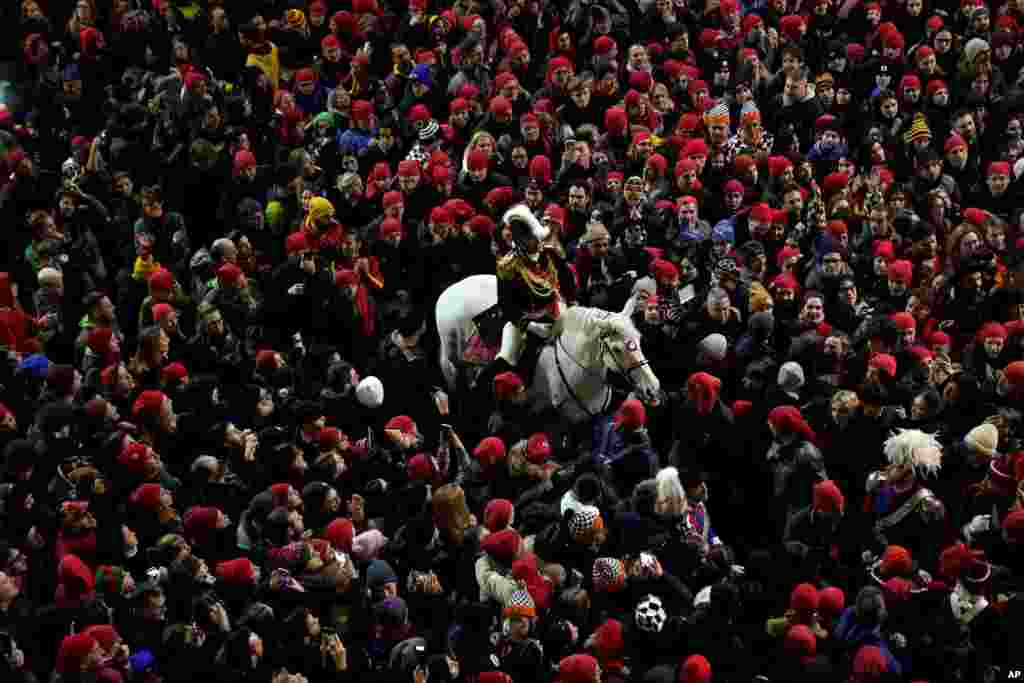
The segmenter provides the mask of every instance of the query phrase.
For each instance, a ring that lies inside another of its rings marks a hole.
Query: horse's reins
[[[555,341],[554,357],[559,376],[570,396],[583,411],[587,416],[593,419],[606,410],[610,402],[611,396],[611,387],[606,385],[606,391],[605,400],[600,410],[596,413],[592,413],[578,396],[572,387],[565,374],[560,361],[558,350],[559,348],[577,365],[586,372],[592,371],[585,367],[566,350],[561,340],[561,335],[559,334]]]

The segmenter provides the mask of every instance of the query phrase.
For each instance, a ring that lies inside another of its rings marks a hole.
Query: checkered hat
[[[523,589],[518,589],[512,593],[503,611],[504,618],[534,618],[537,616],[536,611],[536,607],[533,599],[527,591]]]
[[[579,508],[569,522],[569,529],[574,539],[579,539],[591,529],[603,527],[603,522],[601,518],[599,509],[595,506],[587,505]]]
[[[661,600],[657,596],[651,595],[647,595],[641,600],[636,609],[635,614],[635,620],[637,627],[643,631],[651,633],[660,633],[662,630],[667,620],[667,615],[665,611]]]

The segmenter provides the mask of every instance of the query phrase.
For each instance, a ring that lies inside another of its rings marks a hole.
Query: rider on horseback
[[[575,302],[576,288],[575,278],[557,248],[544,242],[550,237],[550,230],[539,222],[526,205],[517,205],[508,210],[502,219],[511,231],[514,244],[514,251],[499,259],[497,266],[498,290],[498,306],[505,322],[498,356],[478,380],[478,386],[489,387],[496,374],[517,368],[527,342],[527,332],[545,339],[550,335],[550,329],[568,302]]]

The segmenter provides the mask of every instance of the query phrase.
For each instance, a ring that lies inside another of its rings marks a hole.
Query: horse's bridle
[[[606,339],[602,338],[601,343],[602,349],[601,356],[602,360],[605,355],[609,355],[612,359],[616,367],[619,374],[625,378],[635,387],[635,382],[632,378],[632,372],[650,365],[650,361],[645,358],[637,363],[627,368],[623,367],[610,347]],[[634,340],[626,340],[625,344],[635,344],[638,351],[639,346]]]
[[[584,403],[576,394],[565,375],[560,362],[558,348],[583,371],[587,373],[600,372],[604,369],[603,362],[604,355],[610,355],[615,365],[616,371],[630,383],[632,387],[636,389],[636,383],[631,376],[634,371],[649,365],[650,361],[646,358],[628,368],[624,368],[610,347],[606,339],[601,338],[601,351],[598,359],[602,361],[602,367],[596,370],[585,366],[576,359],[563,345],[560,333],[555,339],[556,348],[554,353],[556,366],[563,384],[571,397],[577,404],[590,418],[594,418],[608,408],[612,394],[610,386],[607,388],[605,401],[598,413],[591,413]]]

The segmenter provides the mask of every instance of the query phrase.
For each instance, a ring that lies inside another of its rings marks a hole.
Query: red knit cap
[[[913,559],[911,553],[904,547],[895,545],[891,545],[886,547],[879,564],[878,572],[882,578],[901,577],[908,577],[913,571]]]
[[[389,191],[383,194],[382,205],[384,209],[395,208],[393,207],[403,206],[404,202],[401,192],[396,190],[397,191]],[[399,173],[401,176],[401,162],[399,168]],[[417,173],[410,175],[419,175]],[[411,163],[415,165],[415,161]]]
[[[896,377],[897,367],[897,361],[891,354],[877,353],[869,360],[869,367],[877,369],[892,378]]]
[[[500,531],[510,525],[512,521],[514,512],[514,507],[512,502],[506,499],[493,499],[485,506],[484,513],[484,526],[492,533]]]
[[[818,609],[818,590],[811,584],[807,583],[803,583],[796,586],[791,593],[789,605],[790,609],[805,611],[813,611]]]
[[[1010,543],[1016,545],[1020,545],[1024,544],[1024,509],[1019,509],[1009,513],[1004,519],[1002,527]]]
[[[416,425],[410,416],[403,415],[394,417],[386,423],[385,430],[396,430],[405,435],[412,435],[416,433]]]
[[[995,175],[999,175],[1009,177],[1010,175],[1010,167],[1007,162],[999,161],[992,161],[987,168],[987,177],[991,177]]]
[[[771,156],[768,160],[769,173],[771,177],[776,178],[781,176],[787,168],[792,168],[793,164],[789,159],[783,156]]]
[[[332,427],[324,427],[318,434],[318,443],[321,451],[328,451],[338,446],[342,443],[344,435],[338,428]]]
[[[401,235],[403,232],[402,224],[399,220],[392,218],[386,218],[381,224],[379,232],[379,236],[383,239],[393,235]]]
[[[489,106],[489,111],[492,115],[499,116],[507,116],[511,115],[513,110],[511,102],[505,97],[500,95],[491,99]]]
[[[506,565],[511,565],[518,555],[522,544],[522,537],[513,529],[507,528],[487,535],[481,543],[481,548],[484,552]]]
[[[613,107],[606,111],[604,119],[605,123],[605,127],[612,135],[622,135],[628,125],[628,116],[624,109]]]
[[[679,269],[671,262],[663,259],[656,259],[652,265],[652,270],[657,281],[663,283],[668,283],[679,279]]]
[[[159,268],[152,273],[147,280],[151,290],[162,291],[169,291],[173,289],[174,279],[173,275],[167,270],[163,268]]]
[[[170,304],[164,303],[161,303],[151,306],[151,314],[154,320],[158,322],[162,321],[168,315],[175,310]]]
[[[845,606],[845,595],[843,591],[837,587],[831,586],[819,591],[819,600],[818,611],[826,616],[836,617],[842,612]]]
[[[849,183],[849,175],[844,172],[834,172],[825,177],[823,189],[827,195],[838,192],[846,188]]]
[[[161,506],[161,498],[163,494],[163,490],[159,484],[151,483],[141,485],[134,490],[130,496],[130,500],[132,503],[150,511],[155,510]]]
[[[160,414],[164,402],[168,399],[163,392],[155,390],[147,390],[142,392],[133,404],[132,412],[133,416],[145,415],[152,416],[156,416]]]
[[[904,312],[900,312],[891,315],[890,317],[897,329],[904,332],[916,329],[916,322],[914,318],[910,313]]]
[[[494,389],[496,396],[500,399],[508,398],[525,389],[522,379],[516,373],[510,372],[505,372],[496,376],[494,380]]]
[[[977,331],[976,339],[982,342],[987,339],[997,339],[1006,340],[1008,334],[1006,328],[1001,324],[997,322],[987,322]]]
[[[552,450],[548,437],[543,433],[536,433],[528,437],[526,459],[532,464],[541,464],[551,456]]]
[[[741,418],[749,414],[753,407],[753,402],[745,400],[737,400],[732,403],[731,409],[735,417]]]
[[[805,662],[813,659],[816,654],[816,637],[813,631],[808,627],[802,624],[798,624],[790,628],[786,634],[784,642],[784,650],[790,655],[798,657]]]
[[[609,53],[616,48],[616,41],[608,36],[600,36],[594,41],[593,50],[595,55],[604,55]]]
[[[421,175],[420,165],[415,161],[410,159],[406,159],[399,162],[398,167],[398,175],[401,177],[417,177]]]
[[[633,399],[629,399],[620,406],[614,417],[614,424],[616,428],[635,429],[646,425],[646,411],[643,404],[639,400]]]
[[[122,450],[117,459],[118,464],[123,465],[132,475],[141,475],[145,469],[145,465],[149,457],[149,446],[140,442],[130,442]]]
[[[97,644],[97,640],[86,632],[64,637],[60,645],[56,663],[57,673],[73,675],[80,671],[82,661],[93,651]]]
[[[238,558],[222,562],[216,565],[215,574],[217,578],[227,584],[240,585],[254,582],[256,575],[255,569],[253,563],[247,558]]]
[[[480,149],[474,149],[468,156],[467,163],[467,167],[472,171],[487,170],[489,163],[489,158],[487,153]]]
[[[354,269],[340,269],[335,272],[335,285],[339,287],[346,287],[356,285],[359,283],[359,276]]]
[[[884,259],[888,262],[893,260],[895,256],[895,248],[893,242],[889,240],[878,240],[872,246],[872,257],[880,257]]]
[[[959,149],[966,149],[968,146],[964,138],[958,134],[954,133],[946,140],[944,147],[944,152],[948,154],[953,151]]]
[[[122,638],[113,626],[108,624],[97,624],[89,627],[83,630],[83,633],[92,637],[99,643],[102,648],[108,651]]]
[[[430,456],[420,452],[410,459],[407,464],[407,475],[410,480],[415,482],[420,481],[426,482],[432,480],[435,472],[433,463]]]
[[[702,655],[696,654],[690,656],[684,661],[680,670],[679,683],[709,683],[712,679],[712,669],[709,661]]]
[[[913,277],[913,266],[911,262],[906,260],[897,260],[889,264],[887,271],[887,278],[892,281],[901,282],[907,286],[911,285]]]
[[[971,207],[964,210],[963,215],[966,222],[975,227],[983,227],[988,219],[988,213],[982,209],[974,207]]]
[[[216,274],[218,282],[222,284],[238,284],[243,274],[240,268],[236,265],[232,263],[225,263],[217,269]]]
[[[352,543],[354,536],[354,527],[350,519],[344,518],[339,518],[331,521],[327,526],[325,530],[325,537],[335,548],[347,553],[352,553]]]
[[[161,377],[164,382],[174,381],[183,382],[188,379],[188,373],[186,367],[180,362],[173,362],[164,367],[161,372]]]
[[[498,437],[491,436],[483,439],[476,447],[473,452],[474,457],[481,461],[485,466],[494,466],[500,461],[505,459],[506,453],[506,448],[504,442]]]
[[[813,510],[820,512],[840,512],[844,509],[845,503],[845,498],[835,482],[831,480],[827,480],[815,484],[813,488]]]

